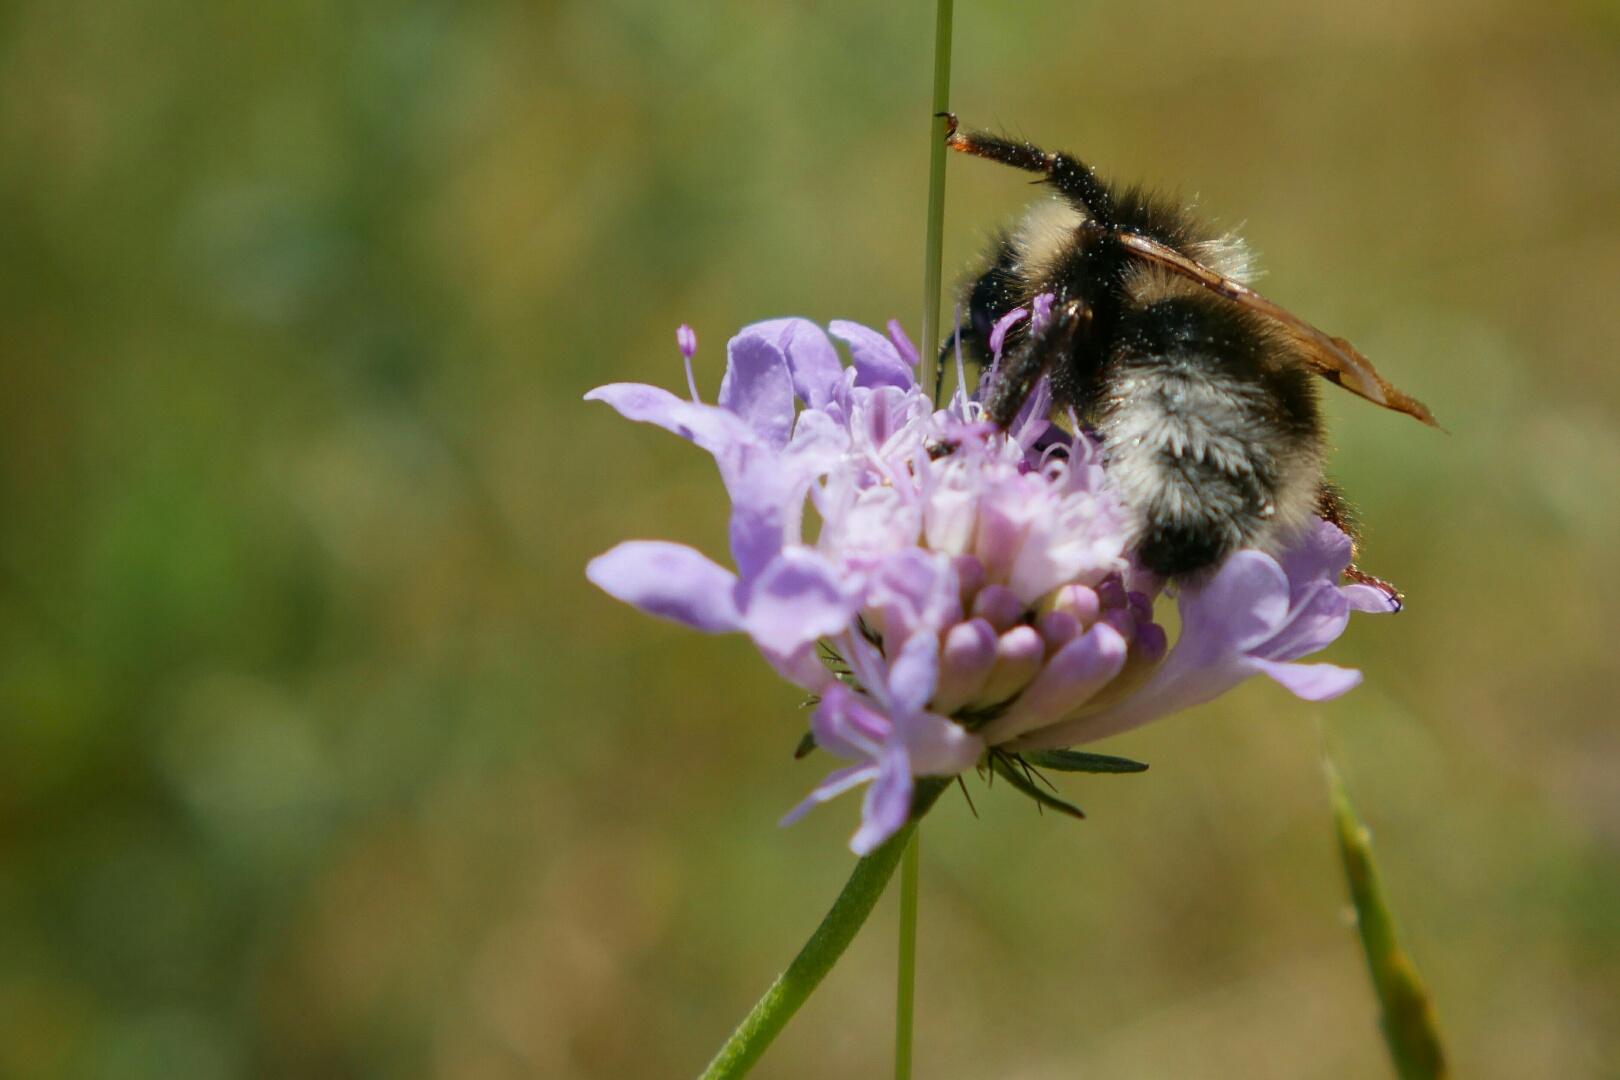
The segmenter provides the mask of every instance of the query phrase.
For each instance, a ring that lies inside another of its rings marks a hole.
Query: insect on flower
[[[1388,384],[1349,342],[1329,336],[1250,289],[1250,256],[1239,236],[1219,234],[1185,205],[1151,191],[1110,185],[1074,156],[959,128],[949,115],[946,144],[955,150],[1039,174],[1056,196],[1032,205],[1015,229],[994,239],[984,269],[964,291],[969,319],[945,345],[944,356],[958,346],[979,364],[990,363],[992,330],[1007,312],[1052,295],[1051,317],[1015,331],[985,409],[992,423],[1010,424],[1044,375],[1056,403],[1095,427],[1107,457],[1113,488],[1127,509],[1129,545],[1143,566],[1167,577],[1204,572],[1241,548],[1280,551],[1321,517],[1349,529],[1347,507],[1323,476],[1325,437],[1312,375],[1321,376],[1369,400],[1435,425],[1427,407]],[[1352,569],[1351,577],[1395,591]]]
[[[916,380],[917,351],[893,321],[886,335],[857,324],[786,319],[750,325],[731,340],[718,403],[712,406],[643,384],[612,384],[590,392],[628,418],[660,425],[712,453],[732,503],[729,534],[734,572],[683,544],[628,541],[592,561],[586,575],[605,591],[650,613],[708,632],[744,632],[779,673],[819,698],[810,721],[815,745],[851,763],[829,775],[787,820],[841,793],[867,784],[862,824],[850,846],[864,855],[905,824],[916,776],[950,777],[986,763],[1017,783],[1017,756],[1088,742],[1211,699],[1255,674],[1265,674],[1303,698],[1325,701],[1356,686],[1360,673],[1331,665],[1295,663],[1338,637],[1351,610],[1392,611],[1391,598],[1367,585],[1338,583],[1352,552],[1348,535],[1319,518],[1274,554],[1242,549],[1176,594],[1182,629],[1172,648],[1154,614],[1165,583],[1129,549],[1129,509],[1115,490],[1099,446],[1082,430],[1064,431],[1046,420],[1053,400],[1045,379],[1036,379],[1022,406],[999,427],[961,386],[946,408],[936,409]],[[1004,315],[994,347],[1027,313]],[[805,536],[807,503],[821,525],[813,537]],[[832,339],[849,350],[846,367]],[[682,333],[683,355],[695,340]]]

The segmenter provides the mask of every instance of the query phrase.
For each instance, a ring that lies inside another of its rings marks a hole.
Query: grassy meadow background
[[[705,454],[579,399],[608,380],[682,381],[673,328],[697,328],[699,385],[712,400],[730,331],[767,316],[919,321],[932,3],[435,0],[14,0],[0,9],[0,1077],[5,1080],[666,1078],[693,1075],[813,926],[849,871],[855,798],[782,831],[773,822],[823,774],[827,759],[791,760],[805,714],[742,640],[703,638],[640,616],[587,586],[583,563],[625,537],[673,537],[724,555],[724,495]],[[1611,2],[959,0],[953,103],[964,119],[1076,150],[1115,176],[1176,185],[1260,251],[1269,295],[1358,346],[1441,417],[1449,436],[1331,391],[1336,472],[1366,516],[1368,569],[1403,586],[1410,606],[1399,618],[1358,617],[1330,658],[1366,669],[1364,688],[1323,708],[1261,685],[1099,747],[1152,762],[1147,775],[1063,780],[1089,822],[1043,816],[1003,787],[945,800],[924,831],[917,1076],[942,1080],[1313,1080],[1387,1075],[1335,852],[1320,759],[1324,731],[1371,826],[1408,939],[1433,988],[1459,1077],[1620,1078],[1620,11]],[[891,1048],[893,898],[756,1072],[769,1079],[885,1075]],[[953,280],[1031,191],[1014,172],[959,157],[950,163],[946,267]]]

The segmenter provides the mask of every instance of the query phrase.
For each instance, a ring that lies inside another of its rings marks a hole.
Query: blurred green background
[[[801,701],[738,640],[704,638],[639,616],[586,585],[585,560],[625,537],[672,537],[724,555],[724,498],[705,454],[579,398],[607,380],[681,381],[674,326],[697,327],[700,386],[713,398],[728,333],[765,316],[919,321],[932,4],[439,0],[13,0],[0,20],[0,1078],[645,1078],[693,1075],[814,924],[847,874],[855,798],[782,831],[773,822],[821,776],[827,760],[794,763]],[[1450,436],[1335,394],[1335,469],[1368,521],[1366,567],[1407,590],[1406,614],[1357,620],[1331,657],[1367,670],[1363,689],[1321,709],[1262,684],[1101,747],[1151,761],[1149,774],[1064,781],[1090,821],[1043,816],[1004,788],[946,801],[925,829],[917,1076],[937,1078],[1357,1078],[1387,1075],[1357,944],[1349,927],[1319,760],[1324,728],[1370,823],[1411,945],[1431,982],[1460,1077],[1620,1077],[1620,570],[1620,15],[1609,2],[961,1],[953,103],[964,119],[1076,150],[1116,176],[1176,185],[1259,249],[1269,295],[1360,346],[1392,380],[1434,406]],[[769,1078],[884,1075],[891,1050],[893,898],[758,1069]],[[1031,194],[1016,173],[960,158],[950,163],[947,274]]]

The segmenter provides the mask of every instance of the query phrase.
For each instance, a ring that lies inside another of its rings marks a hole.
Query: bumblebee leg
[[[958,346],[965,363],[981,369],[989,365],[992,359],[988,342],[993,328],[998,320],[1019,305],[1019,282],[1016,275],[1016,255],[1008,238],[1004,234],[995,239],[989,266],[963,290],[954,332],[946,338],[936,358],[937,373],[954,361]],[[971,394],[972,387],[968,385],[963,392]],[[941,384],[936,378],[936,388]]]
[[[1338,485],[1331,480],[1324,479],[1318,496],[1317,509],[1318,516],[1339,528],[1349,536],[1352,542],[1352,556],[1359,554],[1359,521],[1354,507],[1347,501]]]
[[[957,324],[942,345],[935,359],[934,372],[932,387],[932,403],[935,408],[939,408],[946,363],[946,357],[955,349],[960,347],[959,340],[962,329],[958,317]]]
[[[1009,427],[1030,396],[1039,378],[1054,358],[1066,356],[1075,351],[1079,338],[1090,326],[1092,311],[1080,302],[1071,300],[1056,306],[1043,326],[1027,335],[1004,360],[986,405],[987,418],[1003,430]]]
[[[990,356],[988,343],[995,324],[1006,314],[1020,305],[1022,283],[1017,270],[1017,255],[1009,238],[1005,234],[997,236],[992,249],[993,255],[989,266],[965,293],[968,338],[977,342],[977,357],[988,363]]]
[[[1105,225],[1112,217],[1112,198],[1106,185],[1099,180],[1089,166],[1067,154],[1043,151],[1030,142],[1015,142],[982,132],[957,130],[953,118],[947,129],[947,147],[1027,171],[1041,173],[1054,188],[1084,211],[1099,224]]]
[[[1356,517],[1354,507],[1349,504],[1336,484],[1325,478],[1318,499],[1317,513],[1325,520],[1339,528],[1351,538],[1352,554],[1350,565],[1345,569],[1343,576],[1351,581],[1372,587],[1383,593],[1397,611],[1402,608],[1403,595],[1395,586],[1360,570],[1355,564],[1361,553],[1359,522]]]

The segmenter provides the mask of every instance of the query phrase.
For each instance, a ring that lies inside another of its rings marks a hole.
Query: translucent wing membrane
[[[1317,374],[1381,406],[1409,415],[1432,427],[1440,427],[1429,409],[1419,401],[1387,383],[1364,356],[1345,340],[1330,336],[1251,289],[1148,237],[1124,231],[1117,234],[1117,241],[1132,253],[1197,283],[1211,291],[1270,318],[1297,340],[1304,352],[1306,362]]]

